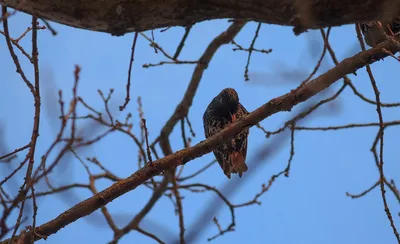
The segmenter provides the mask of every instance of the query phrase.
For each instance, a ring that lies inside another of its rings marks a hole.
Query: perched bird
[[[211,102],[208,106],[203,116],[204,129],[206,138],[210,137],[222,130],[224,128],[246,116],[248,112],[239,101],[238,93],[233,88],[226,88],[221,91]],[[231,140],[222,144],[213,151],[214,154],[220,166],[223,170],[225,175],[230,179],[232,173],[238,173],[241,178],[243,172],[246,172],[248,168],[245,162],[247,151],[247,140],[249,132],[249,128],[238,134]]]
[[[360,27],[362,32],[364,36],[365,41],[369,46],[374,47],[380,43],[388,39],[389,36],[395,37],[396,35],[400,34],[400,16],[390,21],[376,21],[364,22],[360,23]]]

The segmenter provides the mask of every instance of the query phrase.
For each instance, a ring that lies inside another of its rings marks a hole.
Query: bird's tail
[[[239,175],[239,177],[241,177],[243,172],[245,172],[249,169],[248,168],[245,162],[244,158],[242,154],[238,152],[234,152],[229,155],[229,161],[234,173],[238,173]]]

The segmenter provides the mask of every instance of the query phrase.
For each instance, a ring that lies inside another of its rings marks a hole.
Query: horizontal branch
[[[192,147],[178,151],[147,165],[127,178],[115,183],[108,188],[69,209],[54,219],[36,228],[35,241],[53,234],[69,224],[83,217],[88,215],[122,195],[134,189],[152,177],[159,174],[167,169],[181,165],[210,152],[223,142],[230,139],[244,129],[255,125],[259,122],[275,113],[282,111],[289,111],[296,105],[307,100],[328,87],[344,76],[355,72],[360,68],[377,60],[388,55],[382,49],[382,47],[395,53],[400,50],[399,43],[392,39],[380,44],[374,48],[360,53],[339,63],[338,65],[315,79],[284,95],[273,99],[263,105],[238,122],[232,125],[204,141],[203,141]],[[23,238],[29,238],[31,232],[26,232]],[[1,244],[6,244],[9,240],[4,240]],[[17,236],[14,240],[18,240]]]
[[[339,0],[242,0],[238,1],[224,0],[153,0],[146,1],[134,0],[125,1],[115,0],[102,1],[90,0],[76,0],[72,1],[58,0],[0,0],[0,4],[59,23],[79,28],[110,33],[116,35],[122,35],[129,32],[142,31],[173,26],[189,26],[200,21],[227,18],[234,18],[252,20],[259,22],[295,27],[295,31],[300,32],[305,30],[331,26],[335,26],[377,19],[386,19],[400,15],[400,3],[396,0],[347,1]]]

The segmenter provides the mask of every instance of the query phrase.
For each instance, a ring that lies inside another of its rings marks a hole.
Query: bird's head
[[[219,107],[223,108],[231,113],[235,113],[237,110],[239,102],[239,98],[237,92],[232,88],[225,88],[220,92],[216,98],[217,101],[219,105]]]

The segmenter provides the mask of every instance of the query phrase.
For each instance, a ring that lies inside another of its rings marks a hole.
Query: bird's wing
[[[241,103],[239,103],[239,105],[238,112],[242,114],[243,115],[245,115],[243,117],[248,114],[249,114],[249,113]]]
[[[213,151],[214,154],[220,166],[223,170],[225,175],[230,179],[230,175],[232,172],[232,168],[228,161],[229,157],[228,150],[225,149],[221,146],[219,147]]]
[[[206,138],[210,137],[222,130],[222,129],[230,122],[222,118],[217,118],[210,115],[210,113],[205,113],[203,117],[204,129]],[[222,144],[214,150],[213,151],[214,154],[220,166],[223,170],[225,174],[229,179],[232,172],[231,166],[230,166],[228,161],[229,157],[229,151],[232,151],[228,149],[226,144]]]
[[[249,129],[246,129],[238,134],[234,139],[234,150],[242,154],[243,158],[246,159],[247,151],[247,140],[249,132]],[[240,103],[239,102],[239,107],[237,113],[237,119],[239,120],[243,118],[250,113],[244,108],[244,106]]]
[[[247,143],[248,131],[249,130],[241,132],[238,136],[235,137],[235,145],[234,150],[239,153],[242,154],[243,158],[246,159],[247,151]]]
[[[205,116],[204,123],[204,127],[206,139],[207,138],[211,136],[212,136],[224,128],[223,127],[224,123],[216,118],[215,118],[211,116]]]

